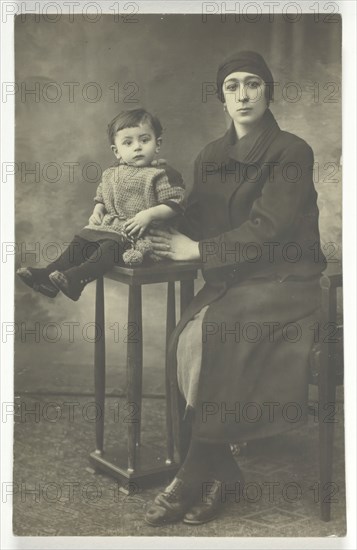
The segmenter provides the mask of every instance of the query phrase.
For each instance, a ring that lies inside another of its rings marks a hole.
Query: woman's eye
[[[248,87],[251,88],[255,89],[259,87],[260,85],[260,83],[255,81],[250,82],[248,83]]]
[[[234,91],[236,90],[238,86],[235,84],[228,84],[230,85],[226,85],[226,90],[229,91]]]
[[[124,140],[123,145],[130,146],[131,144],[131,142],[129,141],[125,141]]]

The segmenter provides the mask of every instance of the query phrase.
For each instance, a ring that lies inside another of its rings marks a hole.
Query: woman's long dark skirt
[[[203,319],[201,336],[202,348],[202,357],[193,427],[194,436],[203,441],[227,442],[266,437],[298,426],[307,420],[309,353],[316,337],[319,318],[320,295],[319,276],[311,280],[286,280],[252,279],[228,288],[223,286],[217,289],[207,284],[196,296],[184,314],[174,332],[169,345],[169,360],[171,367],[171,384],[174,412],[177,413],[179,398],[177,380],[177,344],[181,332],[196,313],[209,304]],[[178,437],[180,421],[176,416],[176,436]]]

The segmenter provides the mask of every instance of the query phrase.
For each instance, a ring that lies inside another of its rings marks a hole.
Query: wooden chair
[[[310,383],[318,386],[318,407],[319,437],[320,513],[322,521],[329,521],[331,516],[331,500],[333,493],[332,477],[333,473],[333,453],[335,414],[336,410],[336,387],[343,384],[343,325],[338,323],[337,314],[337,289],[342,286],[342,274],[329,275],[325,274],[320,278],[321,294],[321,303],[320,336],[317,343],[313,346],[310,356]]]

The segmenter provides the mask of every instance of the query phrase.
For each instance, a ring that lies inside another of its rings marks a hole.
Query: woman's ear
[[[115,145],[111,145],[111,150],[112,150],[114,154],[117,159],[120,159],[120,157],[117,147]]]
[[[157,154],[160,150],[162,143],[162,138],[160,137],[156,139],[156,152]]]

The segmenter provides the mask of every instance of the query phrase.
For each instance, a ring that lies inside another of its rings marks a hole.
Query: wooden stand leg
[[[191,424],[189,418],[185,421],[180,421],[179,442],[179,447],[178,452],[181,465],[185,459],[191,438]],[[194,279],[186,280],[180,282],[180,312],[181,316],[192,300],[194,296]],[[176,412],[181,420],[184,415],[186,403],[185,402],[181,395],[178,395],[178,410]]]
[[[104,284],[103,277],[97,278],[96,287],[95,318],[95,324],[97,332],[97,337],[95,342],[94,359],[95,393],[95,399],[100,415],[96,422],[96,453],[102,454],[104,442],[104,417],[105,395],[105,330],[104,307]]]
[[[167,291],[167,305],[166,328],[166,364],[165,371],[166,399],[166,423],[167,445],[167,455],[166,464],[172,464],[174,460],[174,449],[173,430],[172,407],[169,366],[168,359],[168,345],[170,337],[176,325],[175,289],[175,283],[169,281]]]
[[[183,313],[186,308],[190,303],[192,300],[194,296],[194,280],[192,279],[190,280],[184,280],[180,282],[180,314],[182,318]]]
[[[128,470],[134,473],[137,463],[137,450],[140,444],[141,413],[142,399],[142,366],[143,362],[142,323],[142,311],[141,286],[134,285],[129,287],[128,322],[127,353],[127,387],[128,431]]]

